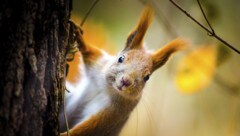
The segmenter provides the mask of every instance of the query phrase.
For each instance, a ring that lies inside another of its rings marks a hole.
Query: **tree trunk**
[[[66,47],[68,43],[68,36],[69,28],[68,21],[70,14],[70,9],[71,3],[67,0],[1,0],[0,5],[0,31],[1,35],[0,50],[0,136],[25,136],[58,135],[59,132],[58,117],[59,112],[62,101],[62,91],[64,91],[65,85],[65,76],[64,72],[65,66],[65,59]]]

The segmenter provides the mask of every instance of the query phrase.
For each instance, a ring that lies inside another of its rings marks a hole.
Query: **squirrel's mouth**
[[[124,91],[130,88],[130,86],[129,85],[124,83],[121,81],[120,83],[116,83],[116,88],[117,86],[118,91]]]
[[[121,91],[122,91],[122,86],[117,86],[118,90]]]
[[[107,81],[109,85],[113,87],[116,91],[121,92],[122,92],[129,89],[131,85],[129,82],[123,81],[122,75],[121,77],[119,73],[111,73],[107,75]]]
[[[121,91],[125,90],[125,86],[124,85],[121,85],[117,86],[117,88],[120,92]]]

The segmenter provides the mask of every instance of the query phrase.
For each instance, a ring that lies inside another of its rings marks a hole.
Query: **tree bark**
[[[62,102],[62,93],[65,89],[65,76],[64,71],[66,63],[65,60],[66,47],[68,43],[68,38],[69,28],[68,21],[70,14],[70,8],[71,4],[69,0],[1,0],[0,5],[0,31],[1,35],[0,50],[0,136],[27,136],[58,135],[59,133],[58,115],[60,110],[60,106]]]

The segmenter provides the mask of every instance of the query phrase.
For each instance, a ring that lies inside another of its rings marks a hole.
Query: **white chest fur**
[[[82,76],[80,82],[75,84],[74,85],[67,82],[66,85],[67,89],[70,90],[70,93],[66,92],[66,113],[68,121],[70,128],[77,124],[82,122],[82,121],[86,120],[95,114],[107,107],[110,103],[110,98],[108,92],[107,92],[105,76],[102,70],[105,65],[106,67],[106,55],[105,57],[99,60],[98,61],[98,65],[96,68],[86,69],[82,65],[79,67],[81,71]],[[65,123],[64,122],[63,113],[62,111],[59,118],[60,120],[60,127],[61,131],[65,131],[66,129]]]

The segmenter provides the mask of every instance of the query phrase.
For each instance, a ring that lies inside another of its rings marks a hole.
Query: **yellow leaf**
[[[188,54],[181,60],[177,66],[177,73],[175,79],[176,84],[179,91],[185,93],[193,93],[201,90],[208,86],[212,79],[216,68],[216,63],[217,53],[215,47],[212,45],[206,45],[196,49]]]

